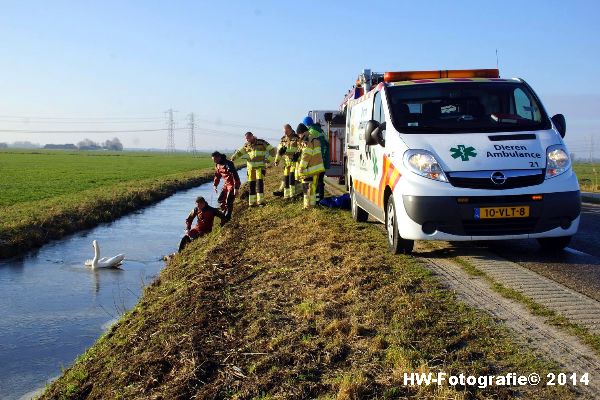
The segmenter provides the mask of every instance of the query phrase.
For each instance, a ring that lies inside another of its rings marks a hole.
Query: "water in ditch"
[[[210,182],[195,188],[180,192],[158,203],[125,216],[113,222],[54,241],[21,257],[0,261],[0,399],[27,398],[66,368],[81,354],[125,311],[135,305],[144,287],[155,278],[164,265],[163,256],[175,251],[184,230],[184,220],[193,207],[196,196],[204,196],[212,206],[216,206],[217,197]],[[92,242],[95,238],[100,245],[102,257],[123,253],[127,256],[121,268],[92,270],[84,265],[84,261],[93,257]],[[244,181],[246,174],[241,171],[240,176]]]

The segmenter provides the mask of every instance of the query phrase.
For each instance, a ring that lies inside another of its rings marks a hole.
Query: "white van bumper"
[[[467,202],[458,202],[459,197],[441,196],[418,196],[406,195],[402,196],[402,205],[396,206],[400,237],[405,239],[420,240],[468,241],[477,240],[496,240],[570,236],[575,234],[578,228],[580,216],[580,191],[542,194],[542,200],[533,200],[531,195],[491,196],[460,196],[461,200]],[[529,206],[530,216],[526,218],[495,219],[485,220],[475,218],[475,209],[483,207],[510,207],[513,206]]]

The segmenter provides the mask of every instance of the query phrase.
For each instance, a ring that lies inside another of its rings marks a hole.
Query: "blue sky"
[[[572,151],[582,156],[589,152],[590,137],[600,132],[600,87],[599,80],[600,26],[597,22],[600,1],[534,1],[523,2],[441,1],[423,2],[405,1],[373,2],[333,1],[218,1],[0,1],[0,8],[0,141],[28,140],[39,143],[77,142],[85,137],[100,141],[117,136],[128,146],[165,148],[166,132],[92,133],[8,133],[1,130],[92,131],[164,129],[166,109],[177,109],[176,147],[187,147],[186,116],[194,111],[198,125],[197,146],[204,149],[237,147],[247,129],[271,140],[279,137],[282,123],[290,122],[294,127],[309,109],[335,109],[363,67],[378,71],[393,70],[495,68],[497,48],[502,77],[522,77],[532,85],[551,114],[564,112],[568,125],[567,141]],[[600,134],[594,143],[600,155]]]

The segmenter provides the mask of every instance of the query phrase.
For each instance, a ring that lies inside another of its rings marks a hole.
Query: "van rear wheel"
[[[353,219],[357,222],[366,222],[368,219],[368,213],[357,204],[355,190],[353,186],[350,187],[351,207],[352,215]]]
[[[387,202],[386,219],[387,240],[389,249],[395,254],[409,254],[412,252],[414,245],[414,241],[401,238],[399,234],[394,199],[391,194]]]
[[[538,238],[537,240],[542,249],[546,251],[552,252],[556,252],[561,251],[568,246],[573,236],[562,236],[560,237],[556,237]]]

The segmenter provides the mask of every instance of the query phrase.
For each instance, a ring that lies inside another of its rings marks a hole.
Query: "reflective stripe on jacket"
[[[301,155],[298,166],[299,170],[298,173],[300,177],[307,177],[315,175],[325,171],[322,156],[320,142],[318,138],[311,137],[307,135],[302,142],[301,151]]]
[[[294,133],[289,137],[286,136],[282,137],[277,149],[277,153],[275,159],[276,163],[280,158],[279,150],[283,147],[285,147],[285,151],[284,158],[286,165],[290,164],[292,163],[292,159],[295,153],[299,150],[299,146],[301,142],[301,140],[298,135]]]
[[[252,143],[247,143],[241,148],[236,151],[231,157],[231,162],[237,158],[241,158],[246,159],[248,168],[260,168],[265,166],[265,161],[269,162],[275,157],[275,148],[265,141],[261,139],[257,139]]]

